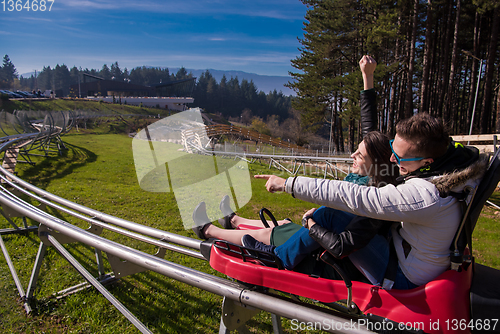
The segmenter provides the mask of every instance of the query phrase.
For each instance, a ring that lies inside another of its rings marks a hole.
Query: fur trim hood
[[[434,184],[440,193],[441,197],[445,197],[449,196],[450,192],[461,192],[466,185],[473,184],[479,179],[483,177],[488,167],[489,157],[487,154],[480,154],[479,159],[467,167],[463,169],[455,171],[438,176],[432,177],[429,181]]]

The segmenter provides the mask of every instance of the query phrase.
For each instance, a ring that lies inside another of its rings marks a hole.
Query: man
[[[394,289],[408,289],[427,283],[445,271],[450,266],[449,248],[458,226],[462,215],[460,204],[452,194],[459,192],[467,185],[476,185],[486,169],[487,157],[480,159],[478,151],[452,142],[441,121],[425,113],[421,113],[397,124],[395,138],[391,143],[392,152],[391,161],[397,163],[401,176],[401,184],[381,187],[366,187],[342,181],[295,177],[285,179],[270,175],[255,175],[256,178],[267,179],[266,187],[269,192],[284,191],[299,199],[366,217],[391,221],[400,221],[391,229],[398,260],[398,265]],[[317,236],[322,228],[315,223],[313,208],[304,214],[304,226],[309,228],[311,237]],[[273,251],[286,253],[287,249],[278,247]]]

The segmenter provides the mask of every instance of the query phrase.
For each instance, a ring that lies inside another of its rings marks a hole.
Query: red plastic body
[[[409,290],[385,290],[369,284],[352,281],[353,301],[364,314],[371,313],[428,333],[449,333],[454,332],[470,333],[469,328],[465,325],[469,323],[470,317],[470,305],[469,293],[472,277],[472,265],[466,270],[458,271],[448,270],[434,280],[420,287]],[[320,278],[314,278],[302,273],[263,266],[259,264],[244,262],[241,256],[213,246],[211,251],[210,264],[214,269],[230,277],[247,283],[274,289],[327,303],[347,299],[347,288],[342,280],[332,280]]]

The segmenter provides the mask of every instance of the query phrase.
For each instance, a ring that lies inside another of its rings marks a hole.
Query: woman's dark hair
[[[383,186],[387,184],[395,184],[396,177],[399,177],[399,170],[395,164],[390,161],[392,153],[389,142],[389,138],[384,134],[378,131],[370,131],[363,139],[364,144],[368,155],[371,160],[372,165],[368,173],[371,178],[370,186]]]
[[[412,143],[412,147],[411,151],[417,156],[436,159],[445,154],[448,148],[450,141],[449,133],[447,131],[442,121],[426,113],[418,113],[408,119],[401,121],[396,126],[396,134],[406,141]]]

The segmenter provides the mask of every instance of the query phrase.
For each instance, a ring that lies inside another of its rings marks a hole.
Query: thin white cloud
[[[95,1],[87,0],[67,0],[60,4],[62,5],[75,8],[79,10],[85,11],[89,11],[95,9],[101,10],[114,9],[118,9],[123,8],[121,2],[113,1],[99,1],[93,0]]]
[[[162,63],[167,64],[181,61],[195,64],[198,63],[205,63],[220,64],[225,66],[230,65],[248,65],[257,63],[280,64],[284,64],[289,65],[292,54],[271,53],[267,53],[243,56],[231,55],[216,55],[194,54],[190,53],[188,54],[164,55],[159,55],[147,57],[141,57],[138,59],[130,58],[122,60],[125,62],[139,62],[155,64]]]
[[[28,13],[27,15],[23,15],[8,17],[2,17],[2,23],[8,22],[15,22],[16,24],[20,22],[25,22],[29,23],[36,22],[46,23],[49,22],[53,22],[53,20],[45,17],[38,17],[28,16]]]
[[[260,5],[253,1],[203,1],[197,0],[171,1],[147,0],[139,2],[132,0],[117,1],[113,0],[67,0],[61,5],[82,11],[105,10],[109,10],[140,11],[144,12],[195,15],[203,14],[206,15],[235,15],[250,16],[272,18],[283,20],[298,20],[302,19],[305,12],[301,7],[296,5],[290,6],[290,1],[259,1]],[[261,8],[258,11],[254,8]]]
[[[51,62],[44,65],[56,66],[58,59],[64,59],[67,66],[72,67],[73,65],[91,68],[100,69],[105,64],[109,65],[117,60],[121,68],[127,67],[129,70],[136,67],[146,65],[162,67],[173,67],[182,65],[183,62],[186,67],[193,67],[197,64],[219,64],[221,68],[225,68],[229,65],[248,65],[261,63],[290,65],[290,60],[296,55],[285,53],[265,53],[241,56],[235,55],[213,55],[189,53],[165,54],[133,55],[128,56],[107,54],[92,55],[88,54],[77,54],[67,53],[58,55],[57,59],[52,56]],[[64,63],[59,60],[59,64]],[[198,66],[198,68],[207,66]]]
[[[251,36],[247,34],[241,33],[240,34],[234,33],[236,34],[219,35],[215,37],[210,35],[198,34],[186,37],[191,43],[197,43],[205,41],[229,42],[234,43],[243,44],[248,46],[251,45],[266,45],[288,47],[297,47],[298,43],[296,39],[288,37],[281,38],[273,36],[274,37],[262,36]]]

